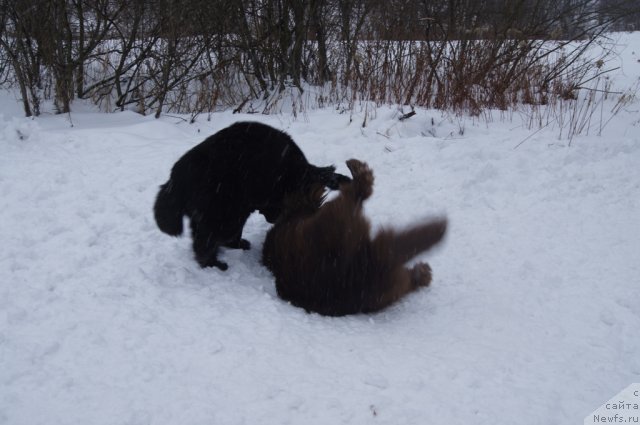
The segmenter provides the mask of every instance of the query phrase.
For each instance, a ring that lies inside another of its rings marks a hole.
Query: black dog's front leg
[[[230,248],[248,250],[251,246],[250,242],[241,237],[244,225],[251,212],[246,212],[241,214],[229,215],[229,217],[212,217],[208,215],[193,216],[191,222],[193,242],[193,247],[197,261],[203,267],[217,267],[223,271],[228,269],[228,264],[217,259],[218,249],[221,246]]]
[[[191,223],[193,244],[193,248],[196,260],[202,268],[209,267],[216,267],[223,271],[228,270],[228,264],[217,259],[219,241],[210,227],[201,221],[195,220],[192,219]]]
[[[251,212],[245,212],[235,219],[231,219],[224,222],[219,227],[218,232],[224,242],[220,245],[233,249],[249,250],[252,246],[248,240],[242,238],[242,231],[247,220]],[[229,233],[231,229],[234,233]]]

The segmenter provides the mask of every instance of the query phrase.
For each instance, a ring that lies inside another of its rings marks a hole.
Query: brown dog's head
[[[257,206],[258,211],[262,214],[269,223],[274,224],[284,212],[305,214],[315,212],[323,202],[325,198],[324,189],[326,187],[332,190],[338,190],[342,184],[351,182],[351,178],[335,172],[335,167],[331,166],[323,167],[319,167],[309,164],[305,173],[301,180],[291,180],[294,182],[288,186],[283,186],[272,193],[269,198],[264,204]]]
[[[327,195],[324,184],[320,183],[314,183],[306,187],[286,195],[283,202],[282,212],[277,222],[285,222],[293,218],[300,217],[304,217],[312,215],[319,210],[325,200]]]

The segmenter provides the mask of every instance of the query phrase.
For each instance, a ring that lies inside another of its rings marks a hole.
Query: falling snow
[[[435,111],[417,110],[415,116],[399,122],[403,112],[389,106],[368,110],[367,127],[361,127],[365,111],[349,116],[330,109],[308,112],[296,121],[289,115],[261,116],[221,113],[191,125],[167,116],[158,120],[128,112],[105,115],[88,110],[68,116],[45,115],[35,120],[24,119],[11,93],[0,96],[0,372],[0,424],[340,424],[574,424],[632,382],[640,382],[640,205],[640,135],[636,102],[613,118],[602,137],[579,136],[569,145],[554,128],[528,129],[518,119],[454,119]],[[171,238],[157,230],[151,209],[157,190],[177,158],[204,138],[236,120],[257,119],[289,132],[313,164],[335,164],[341,173],[348,173],[344,161],[353,157],[369,162],[377,178],[374,193],[364,209],[376,228],[390,222],[398,227],[432,214],[446,213],[451,223],[445,244],[419,259],[430,263],[435,273],[432,285],[379,314],[334,318],[311,315],[276,298],[272,275],[259,263],[261,245],[269,224],[259,215],[251,216],[243,235],[253,244],[251,251],[223,251],[230,270],[200,269],[192,257],[189,237]],[[621,41],[619,85],[636,80],[640,71],[634,51],[640,51],[640,35],[634,34]]]

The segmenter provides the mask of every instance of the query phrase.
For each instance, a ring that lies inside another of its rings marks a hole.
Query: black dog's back
[[[241,239],[242,228],[251,212],[258,209],[269,222],[274,222],[280,213],[283,199],[286,193],[304,189],[309,183],[320,183],[331,188],[337,188],[339,183],[350,179],[335,173],[335,167],[317,167],[309,164],[303,153],[289,135],[270,126],[255,122],[238,122],[212,135],[183,155],[173,166],[170,179],[160,188],[154,208],[156,222],[162,231],[175,236],[182,233],[182,222],[184,214],[190,218],[196,258],[203,267],[212,265],[225,269],[226,265],[216,259],[217,247],[221,245],[237,248],[248,248],[248,242]]]
[[[301,150],[287,134],[266,125],[258,123],[241,122],[224,129],[208,138],[185,155],[176,166],[182,168],[187,168],[197,164],[198,171],[188,170],[189,178],[207,176],[203,181],[194,181],[190,183],[201,185],[201,189],[213,196],[238,196],[254,206],[265,203],[278,183],[288,188],[298,183],[292,180],[302,179],[309,164]]]

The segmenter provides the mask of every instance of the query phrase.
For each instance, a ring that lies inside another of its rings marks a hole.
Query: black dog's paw
[[[221,270],[221,271],[225,271],[228,269],[228,265],[226,262],[218,261],[220,260],[215,260],[210,262],[206,265],[201,267],[215,267]]]
[[[219,268],[222,271],[226,271],[228,268],[228,264],[224,262],[220,261],[217,261],[211,266]]]
[[[243,238],[224,245],[229,248],[236,249],[249,250],[251,247],[251,243],[247,240]]]
[[[216,267],[220,269],[222,271],[226,271],[228,268],[228,264],[215,258],[209,258],[211,257],[204,258],[201,256],[196,255],[196,259],[199,265],[203,268],[212,267]]]

